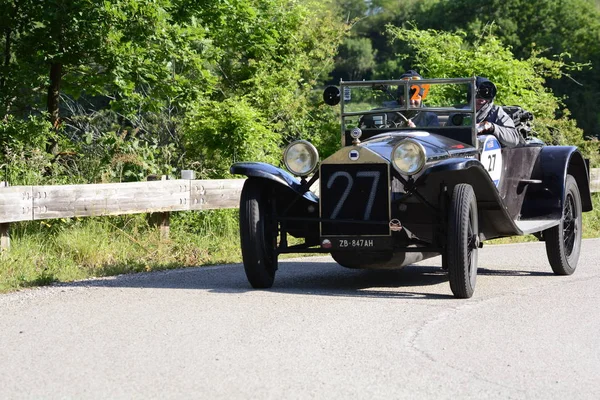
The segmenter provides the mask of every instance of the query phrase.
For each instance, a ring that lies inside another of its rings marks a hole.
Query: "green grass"
[[[0,292],[7,292],[30,287],[47,285],[56,282],[67,282],[87,278],[176,268],[241,262],[237,210],[216,210],[212,211],[172,213],[169,240],[160,239],[160,231],[148,223],[147,217],[143,215],[95,218],[55,220],[11,224],[11,250],[0,254]],[[600,193],[594,193],[594,211],[584,214],[583,221],[584,238],[600,237]],[[538,240],[533,235],[492,240],[485,243],[490,244],[512,243]]]
[[[149,225],[144,216],[94,218],[74,220],[46,221],[11,225],[11,249],[1,255],[0,282],[0,293],[28,287],[44,285],[54,282],[66,282],[80,279],[193,266],[240,262],[241,258],[237,224],[233,210],[221,210],[217,212],[193,213],[181,213],[172,215],[169,239],[161,239],[159,229]]]

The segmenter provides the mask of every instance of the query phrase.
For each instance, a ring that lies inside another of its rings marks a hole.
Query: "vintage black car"
[[[486,240],[516,235],[533,234],[545,242],[550,265],[556,275],[571,275],[575,270],[579,257],[582,234],[582,213],[592,209],[587,162],[575,146],[549,146],[532,136],[531,115],[519,107],[505,108],[515,119],[524,143],[515,147],[502,147],[494,135],[477,135],[475,98],[470,92],[477,89],[475,78],[339,82],[339,87],[328,87],[324,92],[324,102],[333,106],[341,104],[341,149],[320,162],[318,152],[311,143],[301,140],[291,143],[283,153],[284,169],[266,163],[244,162],[232,164],[231,173],[247,176],[240,199],[240,230],[244,269],[253,288],[267,288],[273,285],[279,255],[285,253],[329,253],[338,264],[350,268],[398,268],[441,254],[443,270],[447,270],[451,291],[458,298],[471,298],[476,284],[478,250]],[[425,102],[418,107],[398,100],[410,98],[418,90]],[[427,126],[413,126],[412,121],[429,121]],[[291,246],[288,235],[297,238]]]

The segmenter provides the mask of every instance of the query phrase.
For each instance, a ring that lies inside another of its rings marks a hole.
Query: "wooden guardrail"
[[[43,186],[16,186],[0,188],[0,223],[74,217],[84,217],[195,210],[202,210],[238,207],[239,198],[244,179],[220,180],[189,180],[179,179],[143,182],[102,184],[65,185]]]
[[[13,222],[61,218],[120,215],[140,213],[167,213],[177,211],[187,211],[232,208],[237,208],[244,179],[205,180],[179,179],[128,183],[68,185],[42,186],[12,186],[0,185],[0,248],[8,248],[10,244],[8,233],[9,224]],[[591,169],[590,184],[592,192],[600,192],[600,169]],[[163,218],[167,225],[168,235],[168,218]]]
[[[168,212],[183,211],[237,208],[244,179],[198,180],[179,179],[142,182],[124,183],[41,186],[7,186],[2,182],[0,186],[0,249],[10,248],[9,224],[13,222],[63,218],[104,216],[143,213],[157,214],[163,237],[168,235]]]
[[[590,191],[593,192],[600,192],[600,168],[591,168],[590,171]]]

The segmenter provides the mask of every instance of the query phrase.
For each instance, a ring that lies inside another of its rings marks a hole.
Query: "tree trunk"
[[[11,53],[11,35],[12,31],[10,27],[5,28],[5,38],[4,61],[4,66],[6,69],[7,72],[10,61]],[[4,89],[6,81],[5,80],[5,75],[3,75],[0,84],[0,89]]]
[[[6,103],[4,104],[6,112],[4,119],[8,117],[10,106],[10,102],[8,93],[6,90],[6,78],[5,78],[8,74],[8,69],[10,61],[11,55],[11,37],[12,31],[10,27],[7,27],[5,31],[5,39],[4,60],[5,74],[2,75],[2,79],[0,81],[0,92],[6,96]]]
[[[54,129],[57,130],[59,125],[60,85],[62,77],[62,63],[56,62],[50,63],[50,84],[48,89],[47,106],[50,121]],[[46,151],[52,154],[56,154],[58,151],[56,138],[52,138],[48,141]]]

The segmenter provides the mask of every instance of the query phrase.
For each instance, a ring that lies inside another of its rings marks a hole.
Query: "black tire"
[[[454,188],[449,210],[447,248],[447,256],[446,260],[450,286],[455,298],[469,298],[473,295],[476,283],[478,247],[479,243],[478,214],[475,194],[471,186],[467,184],[458,184]]]
[[[582,204],[580,194],[576,180],[573,176],[567,175],[565,190],[565,197],[563,205],[563,214],[559,225],[548,229],[543,232],[548,259],[554,273],[558,275],[571,275],[575,270],[579,259],[582,236]]]
[[[259,179],[248,178],[245,183],[241,194],[239,211],[241,248],[245,273],[249,282],[253,288],[269,288],[273,285],[277,264],[276,256],[274,252],[277,239],[277,229],[272,217],[272,207],[265,182]]]

